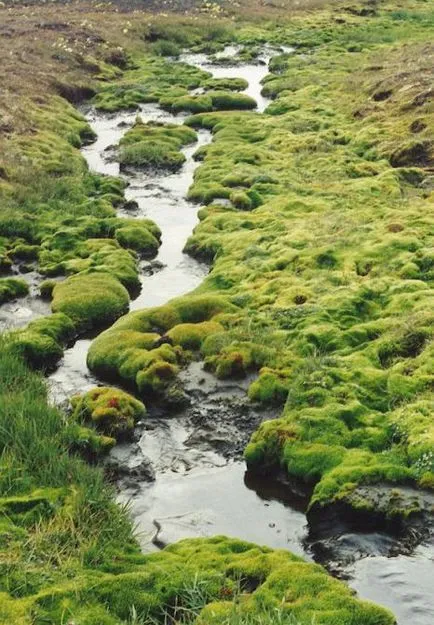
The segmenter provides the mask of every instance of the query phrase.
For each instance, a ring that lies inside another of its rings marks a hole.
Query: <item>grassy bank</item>
[[[20,625],[58,625],[69,623],[80,625],[154,625],[158,623],[244,625],[275,623],[312,623],[362,625],[392,625],[395,619],[387,610],[356,599],[347,586],[330,577],[320,566],[309,564],[285,551],[277,551],[222,537],[183,541],[156,554],[143,557],[135,541],[127,511],[114,504],[113,495],[99,468],[89,465],[80,458],[84,452],[103,450],[106,438],[80,424],[82,416],[98,421],[101,415],[97,411],[106,390],[75,403],[75,414],[69,417],[47,404],[47,391],[43,379],[32,371],[11,351],[8,343],[3,342],[0,351],[0,512],[0,623]],[[143,417],[143,409],[136,401],[133,407]],[[119,403],[126,400],[118,393]]]

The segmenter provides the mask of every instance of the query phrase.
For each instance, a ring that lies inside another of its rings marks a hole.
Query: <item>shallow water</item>
[[[220,382],[202,371],[200,363],[193,363],[183,374],[190,405],[181,414],[170,418],[152,406],[136,447],[152,462],[156,475],[156,481],[125,486],[120,494],[120,501],[129,501],[143,550],[156,549],[153,538],[159,545],[186,537],[224,534],[279,548],[286,548],[309,559],[318,559],[327,564],[309,544],[305,513],[305,498],[292,492],[288,487],[249,476],[239,458],[248,433],[254,430],[260,420],[274,415],[257,413],[247,402],[245,392],[248,382]],[[173,297],[189,292],[201,283],[208,271],[207,267],[182,253],[186,241],[196,224],[198,207],[184,199],[198,164],[191,158],[197,149],[211,140],[210,132],[200,131],[198,142],[184,150],[187,160],[179,172],[171,174],[121,174],[130,183],[125,196],[138,202],[138,209],[127,216],[152,218],[162,229],[162,244],[155,262],[143,263],[141,276],[142,292],[131,304],[131,310],[163,304]],[[380,534],[353,533],[349,531],[335,539],[333,557],[341,558],[339,570],[361,596],[392,608],[400,625],[433,625],[434,609],[430,602],[434,575],[434,562],[429,547],[421,545],[412,556],[386,557],[393,542],[393,538]],[[119,175],[119,164],[110,160],[110,147],[116,144],[135,119],[137,112],[103,116],[90,111],[88,118],[98,137],[95,143],[82,149],[90,168],[101,173]],[[86,368],[86,356],[91,340],[83,338],[67,351],[59,369],[50,376],[50,383],[55,401],[65,400],[75,392],[83,391],[99,383]],[[183,55],[182,61],[197,65],[219,77],[244,77],[250,82],[246,92],[258,101],[258,112],[263,112],[269,101],[260,95],[260,82],[267,73],[267,65],[212,66],[204,55]],[[184,115],[173,116],[154,105],[143,105],[140,109],[141,119],[182,123]],[[133,446],[119,446],[117,453],[126,457],[133,452]],[[230,48],[225,55],[236,54],[236,48]],[[263,60],[268,62],[268,51]]]
[[[12,277],[26,281],[29,287],[29,294],[25,297],[5,303],[0,306],[0,332],[24,326],[36,318],[44,316],[50,313],[50,304],[38,297],[39,288],[39,284],[43,278],[36,270],[22,271],[25,264],[21,263],[13,266],[11,270]]]
[[[240,462],[231,462],[221,467],[197,468],[180,475],[173,472],[166,472],[151,485],[144,485],[131,501],[133,518],[144,550],[155,548],[151,541],[156,531],[154,519],[162,526],[157,538],[167,544],[183,538],[199,536],[204,537],[222,534],[237,537],[263,545],[278,548],[286,548],[299,555],[306,555],[302,543],[305,532],[306,520],[302,510],[297,506],[298,502],[295,496],[286,503],[267,496],[264,490],[259,496],[255,490],[255,482],[249,482],[246,478],[245,465]],[[124,493],[124,501],[128,494]]]
[[[434,557],[433,544],[419,546],[411,556],[381,557],[370,557],[359,560],[355,565],[351,585],[361,596],[391,609],[397,617],[399,625],[426,625],[434,623]]]

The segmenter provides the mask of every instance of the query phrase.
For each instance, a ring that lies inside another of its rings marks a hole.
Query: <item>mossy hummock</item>
[[[256,621],[271,625],[277,616],[283,622],[309,623],[313,620],[320,624],[359,625],[392,625],[396,622],[392,613],[369,602],[359,600],[345,584],[329,576],[321,566],[306,562],[284,550],[276,551],[237,540],[219,536],[214,538],[185,540],[154,554],[141,556],[133,551],[123,557],[116,556],[116,563],[104,561],[99,572],[88,571],[86,575],[75,577],[74,584],[57,574],[56,584],[46,584],[43,590],[29,588],[25,597],[2,593],[2,618],[12,617],[21,625],[30,624],[30,614],[38,620],[58,623],[65,615],[76,623],[97,623],[101,625],[122,625],[133,613],[135,619],[154,619],[160,623],[161,614],[170,609],[178,619],[188,610],[190,623],[198,625],[223,625],[229,622],[244,623],[253,613]]]
[[[64,313],[71,319],[78,332],[88,329],[107,326],[127,311],[129,306],[129,296],[128,292],[117,279],[107,273],[101,272],[81,273],[56,284],[52,293],[53,297],[51,306],[54,313]]]
[[[25,280],[20,279],[16,278],[0,278],[0,304],[22,297],[26,296],[29,292],[29,287]]]
[[[72,418],[81,423],[93,425],[99,431],[108,436],[120,439],[131,436],[136,423],[146,415],[146,408],[139,400],[119,389],[110,387],[97,387],[82,395],[76,395],[71,398],[71,404],[73,409]]]
[[[89,350],[87,362],[90,369],[105,379],[117,380],[133,388],[142,396],[163,391],[172,384],[181,366],[188,358],[188,350],[199,350],[206,338],[223,330],[218,320],[220,314],[236,311],[236,307],[222,297],[211,295],[200,295],[195,297],[183,297],[172,300],[165,306],[130,313],[122,318],[93,342]]]
[[[195,131],[186,126],[153,122],[144,123],[138,118],[134,126],[122,138],[119,144],[118,157],[121,168],[133,167],[143,169],[161,169],[175,170],[179,169],[185,161],[185,156],[181,150],[183,146],[194,142],[198,139]]]

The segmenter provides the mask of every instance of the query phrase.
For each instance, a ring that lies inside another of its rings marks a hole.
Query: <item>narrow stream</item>
[[[312,560],[314,551],[309,547],[303,496],[291,493],[288,488],[253,478],[246,473],[240,455],[249,435],[262,419],[277,416],[251,406],[245,397],[249,381],[222,382],[203,372],[200,363],[193,363],[182,374],[190,405],[176,417],[168,417],[152,406],[135,444],[121,445],[114,450],[115,459],[133,464],[147,457],[155,472],[155,480],[121,484],[120,501],[129,501],[142,546],[145,551],[185,537],[225,534],[278,548],[286,548]],[[118,214],[153,219],[162,229],[162,243],[157,258],[141,266],[142,293],[131,304],[131,310],[159,305],[198,286],[207,274],[209,268],[181,252],[197,221],[198,207],[185,199],[197,164],[193,158],[194,151],[212,139],[210,132],[200,130],[198,142],[184,150],[186,161],[179,173],[151,175],[145,173],[122,175],[129,183],[125,196],[139,203],[137,211]],[[380,534],[348,534],[339,537],[335,551],[342,555],[344,562],[340,569],[360,595],[392,608],[400,625],[433,625],[434,607],[430,601],[434,576],[434,559],[427,546],[420,546],[412,556],[389,557],[391,538]],[[136,112],[104,116],[91,111],[87,117],[98,137],[96,142],[82,150],[90,168],[102,174],[119,175],[119,164],[107,159],[107,148],[116,144],[135,120]],[[60,402],[99,383],[86,368],[86,355],[92,339],[83,338],[67,351],[58,369],[49,378],[53,399]],[[263,112],[269,102],[261,94],[261,80],[266,76],[269,57],[268,53],[263,64],[212,66],[204,55],[184,55],[181,60],[211,72],[214,77],[244,77],[250,82],[246,93],[257,99],[259,112]],[[142,105],[139,113],[144,121],[183,122],[184,115],[173,116],[154,105]]]

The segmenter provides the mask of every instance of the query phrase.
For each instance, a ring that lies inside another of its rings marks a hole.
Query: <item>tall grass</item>
[[[222,601],[222,596],[210,596],[208,582],[197,575],[192,579],[186,582],[177,594],[175,605],[163,607],[159,618],[149,617],[140,617],[133,605],[130,616],[125,625],[206,625],[206,617],[201,618],[201,612],[211,601]],[[260,610],[251,611],[243,609],[243,584],[242,579],[238,579],[228,598],[230,602],[225,614],[219,612],[218,625],[315,625],[311,618],[302,622],[292,614],[285,612],[282,606],[269,607],[261,606]]]
[[[32,560],[35,554],[59,566],[70,557],[76,560],[99,561],[104,560],[107,549],[111,552],[133,543],[131,527],[127,512],[115,504],[112,491],[105,481],[101,470],[88,464],[68,450],[71,436],[67,419],[63,413],[48,403],[47,390],[44,380],[39,374],[29,370],[23,362],[9,351],[7,339],[2,337],[0,341],[0,498],[20,497],[23,501],[36,492],[56,502],[48,519],[43,516],[34,519],[34,525],[29,529],[23,554],[26,561]]]

